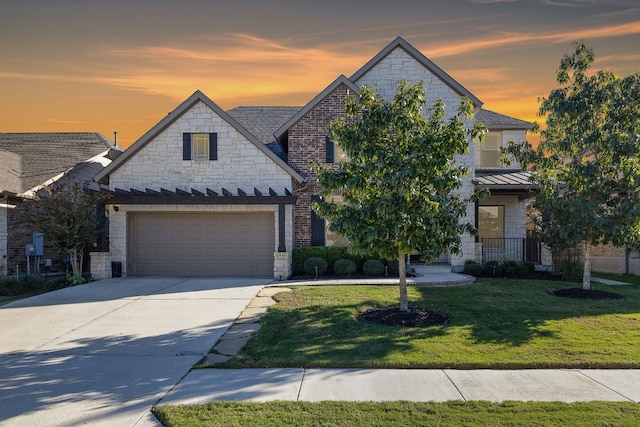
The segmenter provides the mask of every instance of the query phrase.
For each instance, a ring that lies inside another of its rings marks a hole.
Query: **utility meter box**
[[[34,249],[35,247],[35,253],[32,255],[39,256],[43,256],[44,242],[44,237],[43,233],[38,232],[34,232],[32,236],[32,242]]]
[[[34,256],[35,254],[35,247],[31,244],[26,244],[25,247],[25,254],[27,257]]]

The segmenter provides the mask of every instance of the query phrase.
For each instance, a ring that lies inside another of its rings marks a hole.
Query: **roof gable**
[[[243,136],[290,175],[299,182],[303,182],[304,178],[293,169],[277,155],[268,148],[251,133],[226,112],[200,91],[198,90],[188,98],[136,141],[121,155],[102,171],[96,175],[95,180],[104,183],[110,174],[124,164],[138,152],[183,115],[199,102],[203,103],[222,119],[226,122]]]
[[[398,48],[402,49],[443,82],[457,93],[462,96],[469,98],[475,107],[481,107],[484,103],[479,99],[423,54],[401,37],[398,37],[394,40],[351,76],[350,80],[355,83],[359,80],[368,72],[393,51]]]
[[[345,75],[341,75],[315,97],[286,122],[274,133],[275,137],[278,141],[282,142],[282,139],[288,130],[290,128],[330,94],[340,86],[345,85],[357,95],[359,92],[359,88],[350,80]]]

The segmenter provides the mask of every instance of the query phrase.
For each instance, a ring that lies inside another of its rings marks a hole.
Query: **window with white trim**
[[[500,149],[502,145],[502,132],[491,131],[485,134],[483,142],[479,146],[481,157],[481,161],[480,166],[483,168],[495,168],[503,166],[499,163]]]
[[[217,160],[217,133],[183,133],[183,160],[189,160],[203,162],[214,160]]]

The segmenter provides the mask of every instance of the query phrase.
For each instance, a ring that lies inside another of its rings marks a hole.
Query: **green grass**
[[[486,402],[452,402],[442,403],[386,402],[379,403],[365,402],[281,402],[259,403],[235,402],[214,402],[206,405],[188,406],[163,406],[154,408],[154,413],[166,427],[207,426],[258,426],[262,427],[303,426],[420,426],[566,426],[637,426],[640,419],[640,404],[613,402],[566,403],[518,402],[492,403]]]
[[[263,317],[261,330],[247,343],[238,356],[216,367],[316,367],[502,369],[525,368],[640,368],[640,285],[610,287],[596,284],[593,288],[617,292],[626,298],[618,301],[599,301],[566,299],[550,295],[548,291],[577,286],[571,283],[547,281],[496,279],[481,279],[475,285],[443,288],[409,287],[410,305],[441,312],[450,318],[448,325],[425,328],[396,328],[366,324],[355,319],[360,310],[380,305],[398,305],[398,290],[396,286],[325,286],[294,288],[294,292],[277,294],[278,303]]]

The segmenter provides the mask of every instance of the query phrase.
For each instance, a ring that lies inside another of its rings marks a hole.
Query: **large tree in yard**
[[[27,201],[28,207],[26,220],[33,223],[37,229],[44,234],[45,240],[49,242],[57,252],[68,257],[72,268],[73,275],[67,278],[75,285],[83,282],[82,274],[83,256],[85,248],[96,240],[102,228],[102,216],[98,215],[98,210],[105,198],[105,194],[89,190],[78,184],[55,184],[39,191],[35,196]]]
[[[345,105],[346,116],[333,121],[330,126],[330,136],[348,155],[349,160],[341,163],[337,170],[328,166],[316,168],[325,201],[312,206],[317,213],[328,220],[330,229],[347,237],[353,247],[358,251],[389,260],[397,259],[399,264],[400,312],[409,312],[406,282],[406,256],[416,250],[425,262],[431,261],[448,249],[453,253],[460,253],[461,234],[475,232],[472,224],[460,222],[466,211],[465,201],[457,191],[461,186],[461,179],[467,172],[466,166],[455,163],[454,156],[467,152],[470,139],[480,137],[485,129],[483,125],[477,124],[470,128],[465,124],[471,122],[473,108],[470,101],[464,99],[453,118],[445,119],[444,104],[439,100],[434,103],[425,118],[425,94],[423,84],[407,84],[404,80],[399,83],[397,92],[392,101],[386,102],[369,87],[363,87],[358,97],[348,99]],[[342,194],[342,203],[336,203],[331,199],[334,194]]]
[[[539,183],[540,191],[533,204],[539,214],[534,218],[540,238],[556,253],[584,243],[584,270],[582,289],[591,291],[591,249],[595,245],[612,243],[617,246],[628,245],[637,249],[640,238],[640,77],[635,73],[622,78],[609,71],[588,72],[595,58],[593,50],[582,42],[574,43],[575,51],[563,57],[557,72],[558,87],[540,101],[539,116],[546,116],[546,129],[541,132],[540,145],[535,149],[528,143],[510,145],[507,151],[514,156],[524,168],[530,167],[532,173],[531,180]]]

